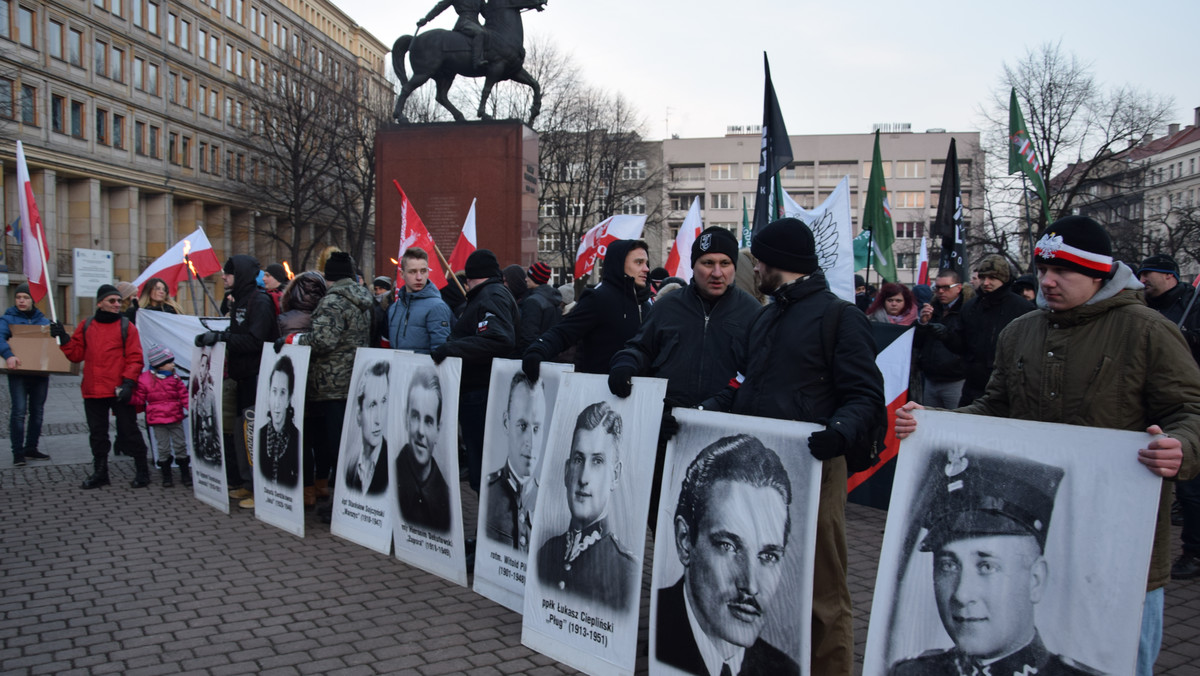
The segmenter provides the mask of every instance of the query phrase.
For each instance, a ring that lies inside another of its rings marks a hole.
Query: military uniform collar
[[[580,530],[568,530],[566,534],[566,546],[564,556],[566,562],[572,562],[596,543],[602,539],[608,533],[606,521],[606,517],[602,517]]]

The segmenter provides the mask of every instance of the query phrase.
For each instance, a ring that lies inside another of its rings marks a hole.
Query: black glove
[[[632,387],[631,379],[635,372],[634,368],[627,366],[617,366],[611,368],[608,379],[608,386],[611,393],[617,397],[626,398],[630,396]]]
[[[526,353],[522,360],[522,369],[531,384],[536,383],[540,376],[540,365],[542,361],[541,357],[537,355]]]
[[[813,432],[808,441],[810,452],[814,458],[822,461],[829,460],[844,455],[846,448],[846,440],[839,432],[829,429]]]
[[[55,337],[60,345],[66,345],[70,340],[70,335],[65,330],[63,326],[60,322],[55,321],[50,323],[50,333],[52,337]]]
[[[436,365],[440,365],[448,356],[445,346],[445,343],[432,351],[430,355]]]
[[[279,337],[274,342],[274,351],[277,355],[281,352],[282,348],[287,342],[287,337]]]
[[[673,414],[673,407],[667,404],[663,410],[660,426],[660,438],[663,440],[669,440],[679,432],[680,426]]]
[[[211,346],[224,339],[222,332],[212,331],[207,331],[197,335],[194,341],[195,346],[200,347],[204,347]]]
[[[134,380],[126,378],[118,388],[116,388],[116,397],[118,401],[123,404],[127,403],[131,400],[133,393],[136,384]]]

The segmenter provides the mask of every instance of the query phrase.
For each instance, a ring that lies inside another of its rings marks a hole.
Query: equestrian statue
[[[403,111],[407,100],[416,89],[432,78],[436,86],[436,101],[451,113],[456,121],[465,122],[465,117],[449,100],[448,93],[455,77],[460,75],[473,78],[484,77],[485,81],[477,114],[480,119],[492,119],[485,111],[486,104],[495,83],[510,80],[530,87],[534,94],[527,124],[532,125],[541,110],[541,86],[523,67],[524,58],[522,12],[529,9],[544,10],[546,0],[442,0],[426,16],[417,22],[418,30],[446,9],[453,7],[459,16],[453,30],[434,29],[417,35],[403,35],[395,41],[392,52],[393,67],[402,85],[392,115],[397,122],[409,122]],[[413,70],[412,78],[407,77],[404,59],[407,54]]]

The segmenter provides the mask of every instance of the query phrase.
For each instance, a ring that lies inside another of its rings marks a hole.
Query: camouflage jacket
[[[301,336],[297,342],[312,347],[308,381],[308,401],[346,400],[357,348],[369,345],[373,299],[370,293],[352,279],[343,279],[333,283],[313,311],[311,331]]]

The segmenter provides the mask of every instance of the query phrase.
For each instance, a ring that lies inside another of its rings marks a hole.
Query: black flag
[[[942,240],[938,266],[940,272],[950,270],[957,272],[961,281],[968,279],[964,231],[963,226],[961,192],[955,139],[951,138],[950,144],[940,191],[938,207],[931,234],[933,238]]]
[[[770,213],[771,189],[771,178],[790,163],[793,158],[790,142],[772,83],[767,56],[764,51],[765,84],[763,116],[759,171],[753,223],[753,231],[757,232],[769,222],[775,219],[775,215]]]

